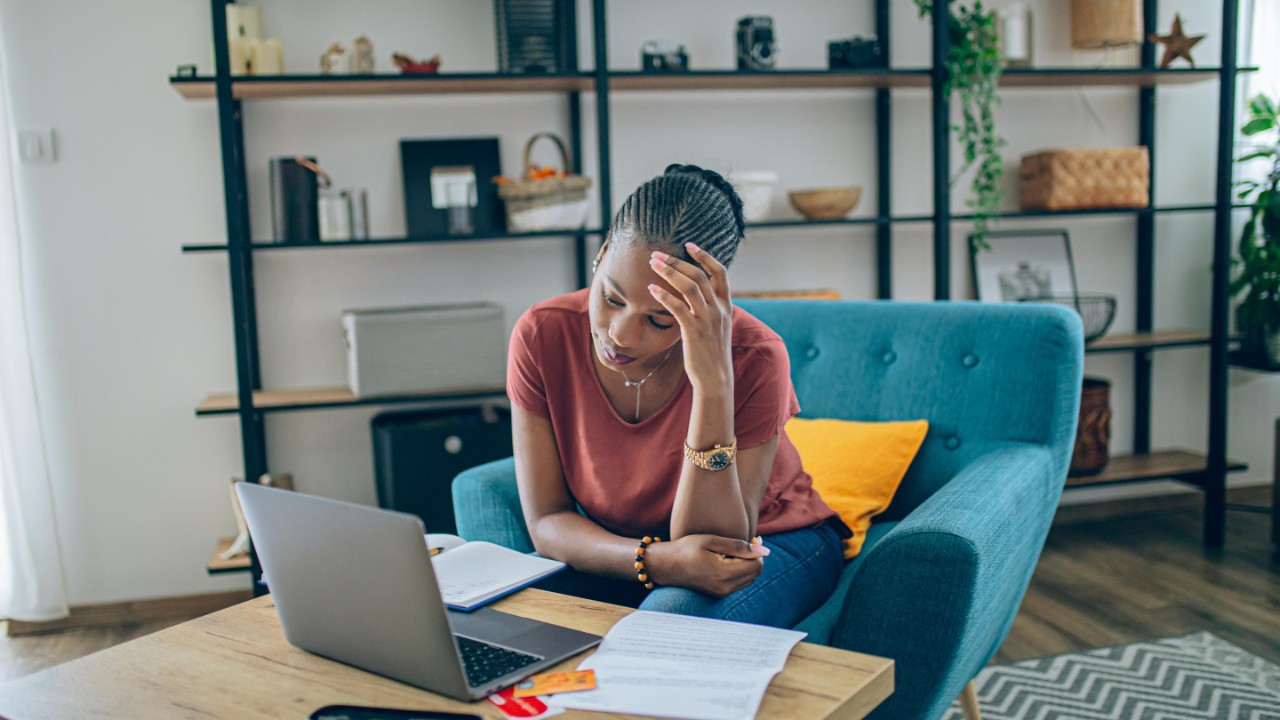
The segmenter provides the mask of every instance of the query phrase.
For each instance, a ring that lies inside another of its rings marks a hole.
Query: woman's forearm
[[[707,533],[729,538],[748,539],[754,532],[755,518],[750,517],[743,500],[736,463],[721,471],[704,470],[685,459],[682,468],[672,513],[671,530],[674,539],[692,534]],[[695,450],[707,450],[716,445],[727,446],[734,440],[732,385],[716,393],[695,390],[687,440]]]
[[[636,553],[637,540],[616,535],[576,512],[564,511],[548,514],[530,524],[530,532],[536,549],[540,555],[564,562],[579,571],[622,579],[635,579],[634,557]]]

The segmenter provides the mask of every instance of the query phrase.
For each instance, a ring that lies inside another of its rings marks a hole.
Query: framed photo
[[[983,302],[1018,302],[1025,298],[1060,296],[1076,297],[1077,293],[1076,279],[1067,230],[988,231],[985,239],[990,249],[977,248],[975,235],[969,235],[970,258],[976,299]]]
[[[451,224],[449,206],[454,196],[460,193],[469,209],[465,214],[468,229],[476,234],[499,233],[506,231],[505,214],[496,187],[490,180],[501,174],[498,137],[427,140],[401,140],[400,145],[407,232],[410,239],[425,239],[448,235],[452,226],[457,231],[457,219]],[[456,183],[441,181],[464,176],[471,177],[470,187],[461,187]]]

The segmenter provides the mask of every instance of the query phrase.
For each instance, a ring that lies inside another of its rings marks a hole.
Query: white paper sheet
[[[595,669],[597,684],[596,690],[552,696],[548,701],[558,707],[627,713],[694,720],[746,720],[754,717],[771,679],[782,669],[792,648],[806,636],[803,632],[638,610],[615,624],[595,653],[580,664],[579,669]]]

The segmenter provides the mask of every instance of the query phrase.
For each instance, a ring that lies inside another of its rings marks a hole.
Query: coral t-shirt
[[[515,325],[509,349],[507,392],[515,406],[550,421],[569,492],[593,520],[615,533],[633,537],[655,534],[667,537],[675,496],[684,461],[683,453],[694,393],[686,375],[673,398],[653,415],[637,423],[621,419],[607,398],[595,370],[588,314],[588,289],[546,300],[525,312]],[[758,516],[757,532],[764,535],[815,526],[836,515],[813,489],[811,477],[803,470],[798,452],[785,433],[784,424],[800,410],[789,375],[789,361],[782,339],[761,321],[735,307],[732,328],[732,358],[734,369],[734,428],[739,450],[754,447],[779,437],[772,470]]]

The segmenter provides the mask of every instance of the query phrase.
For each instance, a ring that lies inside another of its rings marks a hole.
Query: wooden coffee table
[[[316,709],[329,703],[441,710],[499,718],[504,717],[486,702],[462,703],[310,654],[286,643],[270,596],[264,596],[23,678],[0,685],[0,715],[9,720],[43,720],[47,718],[134,717],[305,718]],[[893,691],[893,661],[801,642],[792,653],[784,669],[772,682],[759,710],[759,718],[863,718]],[[603,635],[630,609],[583,599],[529,589],[495,603],[495,609]],[[585,654],[560,663],[554,670],[573,669]],[[600,717],[598,713],[568,711],[562,717]]]

